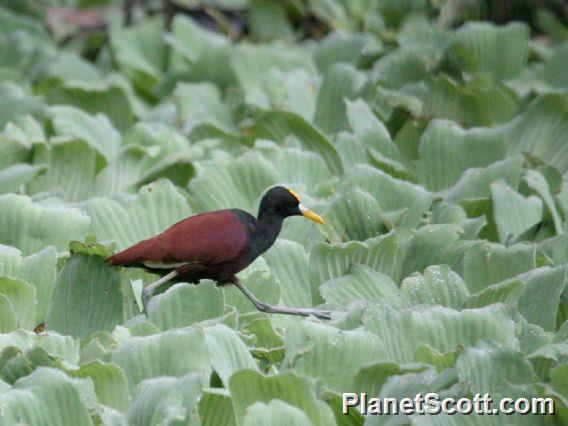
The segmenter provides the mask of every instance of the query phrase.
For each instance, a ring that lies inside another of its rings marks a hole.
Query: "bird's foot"
[[[148,305],[149,302],[153,294],[153,290],[148,287],[142,289],[141,298],[142,303],[143,307],[143,313],[147,315],[148,311],[147,309]]]
[[[277,307],[263,303],[257,306],[258,310],[268,313],[303,316],[307,317],[310,316],[314,316],[320,319],[331,320],[331,311],[327,311],[310,308],[293,308]]]
[[[294,308],[278,307],[270,305],[260,300],[245,287],[240,282],[236,276],[232,276],[230,282],[240,289],[255,306],[259,311],[267,313],[306,316],[314,316],[321,319],[331,319],[331,311],[325,311],[312,308]]]

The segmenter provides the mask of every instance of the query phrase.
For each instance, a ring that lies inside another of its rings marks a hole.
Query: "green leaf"
[[[123,371],[116,364],[97,361],[92,361],[83,365],[75,372],[71,372],[72,376],[77,377],[90,378],[93,382],[98,402],[108,406],[123,413],[127,412],[130,405],[130,395],[125,375]]]
[[[465,171],[453,187],[449,189],[446,198],[449,201],[458,201],[466,199],[485,198],[489,198],[491,194],[490,184],[501,179],[508,185],[513,188],[517,188],[520,180],[523,159],[521,155],[515,155],[500,161],[497,161],[484,168],[471,168]]]
[[[482,347],[480,348],[468,348],[460,355],[456,363],[458,374],[460,380],[469,383],[470,389],[474,392],[482,394],[496,392],[497,389],[502,388],[506,389],[511,384],[522,384],[531,382],[533,374],[531,363],[520,353],[506,348],[500,348]]]
[[[177,85],[173,95],[179,109],[179,119],[183,124],[184,131],[190,133],[199,126],[208,125],[217,128],[226,133],[231,133],[235,131],[235,127],[231,115],[229,108],[221,102],[220,94],[217,88],[213,84],[207,83],[195,83],[193,84],[181,83]]]
[[[261,402],[257,402],[248,407],[246,416],[243,421],[243,426],[261,426],[265,425],[276,426],[300,426],[312,424],[309,418],[305,412],[298,408],[275,399],[266,404]]]
[[[255,123],[251,128],[247,129],[247,133],[255,138],[260,138],[271,139],[281,144],[287,136],[292,135],[299,140],[306,149],[313,151],[321,155],[332,173],[343,174],[343,167],[339,156],[336,150],[328,139],[312,125],[299,115],[290,112],[275,110],[260,113],[256,118]]]
[[[69,336],[64,336],[48,331],[40,334],[31,335],[34,345],[42,349],[50,356],[58,358],[68,363],[75,365],[79,363],[79,341]]]
[[[27,163],[29,159],[29,154],[32,143],[24,131],[15,125],[10,123],[5,126],[4,132],[0,133],[0,166],[5,172],[11,166]]]
[[[0,380],[0,394],[7,392],[11,387],[10,385],[2,380]]]
[[[148,319],[154,323],[163,330],[184,327],[203,320],[221,317],[224,312],[223,293],[217,288],[213,282],[208,282],[197,285],[177,284],[164,293],[154,296],[151,300],[148,306]]]
[[[393,51],[379,59],[373,66],[372,73],[372,78],[374,82],[378,82],[388,87],[398,89],[408,83],[424,80],[428,77],[428,73],[426,61],[420,56],[420,52],[413,49],[403,47]]]
[[[373,108],[384,121],[389,121],[400,111],[410,114],[413,117],[423,117],[424,104],[425,102],[416,94],[406,92],[408,91],[387,89],[382,87],[378,87],[373,100]]]
[[[206,344],[203,332],[197,329],[187,328],[189,329],[170,331],[143,337],[134,336],[127,340],[112,353],[112,361],[117,364],[124,370],[131,393],[135,390],[139,383],[146,379],[168,376],[180,377],[191,372],[198,373],[203,380],[209,377],[211,367],[208,350],[204,350]]]
[[[0,243],[15,246],[25,254],[33,253],[42,249],[48,245],[54,245],[58,251],[66,251],[69,240],[80,240],[87,231],[91,219],[75,208],[51,207],[44,207],[31,201],[29,197],[12,194],[0,195]]]
[[[352,188],[337,195],[330,204],[326,214],[326,218],[330,225],[334,228],[335,232],[343,238],[362,241],[380,234],[386,232],[383,215],[379,205],[373,196],[357,187]]]
[[[128,423],[140,425],[162,425],[182,423],[188,424],[195,408],[202,390],[202,385],[199,375],[190,373],[178,379],[171,377],[160,377],[143,381],[138,387],[128,414]]]
[[[28,350],[33,347],[33,342],[35,335],[31,331],[21,330],[16,331],[4,334],[0,334],[0,349],[5,350],[10,347],[14,347],[17,353]],[[2,359],[2,363],[6,361],[6,359]]]
[[[85,242],[83,243],[76,241],[71,241],[69,245],[69,252],[71,255],[78,254],[88,255],[92,255],[100,257],[105,258],[111,255],[113,253],[107,247],[97,242],[95,237],[91,234],[88,234],[85,239]]]
[[[402,280],[401,291],[402,296],[407,298],[414,305],[440,305],[456,309],[460,309],[469,295],[468,289],[462,279],[446,265],[438,265],[425,268],[423,275],[415,274]]]
[[[319,79],[303,69],[296,69],[291,71],[283,72],[273,70],[272,74],[277,86],[282,88],[274,97],[273,102],[277,108],[295,113],[299,115],[307,121],[311,121],[316,109],[316,104],[317,90]]]
[[[9,300],[9,305],[12,309],[16,320],[17,328],[32,329],[36,326],[36,290],[32,285],[22,280],[5,277],[0,277],[0,294]]]
[[[60,52],[60,53],[49,66],[47,72],[50,77],[57,78],[63,81],[71,81],[75,82],[80,81],[89,81],[96,80],[102,77],[101,71],[87,60],[76,54],[67,52]]]
[[[458,353],[460,352],[460,348],[447,352],[441,352],[433,348],[427,344],[423,344],[418,347],[414,354],[414,358],[416,362],[421,363],[428,364],[436,368],[437,371],[442,372],[449,369],[454,366]]]
[[[397,151],[397,148],[392,142],[388,130],[382,122],[375,115],[368,103],[361,99],[357,99],[353,101],[345,100],[347,117],[349,125],[352,130],[357,136],[361,137],[362,141],[368,145],[381,151],[383,146],[387,146],[384,154],[392,156],[392,154],[389,150]],[[371,144],[366,142],[370,139],[375,139],[376,137],[379,141],[370,140]],[[396,154],[401,155],[397,152]]]
[[[568,96],[559,94],[550,94],[539,96],[527,105],[523,112],[505,127],[505,137],[510,142],[507,146],[509,153],[526,152],[558,168],[561,173],[568,172],[568,148],[563,142],[568,136]]]
[[[363,243],[352,241],[348,243],[331,245],[322,243],[315,246],[311,253],[309,264],[310,276],[310,282],[312,286],[312,291],[316,291],[319,285],[333,278],[343,276],[348,274],[352,264],[359,264],[366,265],[375,270],[391,277],[396,283],[400,282],[402,265],[413,233],[407,230],[398,230],[376,238],[370,239]]]
[[[85,141],[97,151],[97,153],[108,161],[117,155],[120,149],[121,143],[121,138],[120,134],[113,126],[109,119],[104,115],[99,113],[95,115],[89,114],[75,107],[69,106],[51,106],[48,111],[51,117],[54,130],[57,135],[80,139]]]
[[[525,288],[525,284],[523,281],[515,279],[510,279],[499,283],[490,285],[477,293],[473,294],[467,298],[464,304],[464,307],[469,308],[478,308],[491,305],[495,303],[502,303],[510,306],[516,308],[519,300]]]
[[[334,134],[347,129],[348,125],[346,113],[345,99],[354,99],[358,94],[365,81],[365,76],[349,65],[340,63],[332,66],[328,69],[324,75],[323,80],[318,92],[315,114],[313,120],[314,124],[328,134]]]
[[[25,382],[19,382],[9,391],[0,396],[0,400],[3,407],[2,413],[3,421],[9,424],[70,424],[93,425],[92,421],[86,406],[82,401],[79,392],[76,387],[67,380],[52,376],[49,380],[35,381],[31,375]]]
[[[212,388],[204,391],[199,403],[198,411],[202,426],[233,426],[236,424],[232,401],[228,392],[223,388]]]
[[[517,240],[520,236],[542,220],[543,208],[542,202],[539,198],[532,196],[525,198],[502,181],[498,181],[491,184],[492,198],[495,224],[500,241],[504,243],[513,242]]]
[[[468,220],[465,212],[463,208],[459,205],[448,203],[443,201],[434,205],[431,211],[431,216],[430,223],[434,224],[455,223],[460,223]]]
[[[250,28],[251,37],[257,41],[269,41],[277,38],[286,39],[290,39],[292,35],[292,30],[287,19],[285,6],[275,1],[252,1],[249,6],[249,19],[248,24]]]
[[[435,196],[419,186],[401,180],[395,179],[381,171],[366,165],[358,165],[351,170],[345,179],[346,188],[350,188],[356,185],[373,196],[384,213],[395,212],[399,214],[399,218],[396,221],[396,225],[406,227],[417,227],[421,220],[423,212],[429,208]]]
[[[457,31],[453,51],[463,70],[470,73],[483,72],[488,74],[497,80],[503,80],[513,78],[519,75],[527,63],[529,48],[529,29],[525,24],[513,23],[503,26],[499,26],[484,22],[468,22]]]
[[[212,210],[230,207],[239,208],[251,212],[257,211],[260,194],[278,181],[277,173],[273,166],[257,152],[250,152],[230,161],[213,162],[198,170],[197,177],[191,181],[189,187],[199,206],[203,210]],[[207,187],[207,191],[202,190]]]
[[[548,35],[549,35],[554,42],[560,42],[568,40],[568,31],[555,14],[551,11],[544,8],[537,10],[537,17],[538,27]]]
[[[472,247],[465,253],[463,261],[463,277],[471,293],[481,291],[490,285],[498,283],[528,271],[537,267],[537,247],[532,244],[515,244],[505,248],[501,245],[487,242],[483,242]]]
[[[230,55],[232,47],[230,39],[215,31],[208,30],[184,14],[176,14],[172,22],[172,33],[166,36],[166,41],[172,48],[172,52],[184,59],[182,63],[186,61],[190,63],[185,72],[189,81],[210,81],[222,88],[236,84],[236,78],[230,62]],[[172,54],[174,63],[176,57]]]
[[[120,286],[120,279],[117,271],[107,266],[103,258],[98,256],[75,254],[68,260],[58,276],[47,317],[47,328],[58,332],[76,337],[84,338],[99,330],[111,330],[123,320],[123,296]]]
[[[284,344],[283,337],[275,328],[270,317],[262,317],[258,316],[249,322],[248,322],[241,327],[241,331],[248,337],[254,337],[254,345],[256,349],[276,349],[274,350],[282,349]]]
[[[288,46],[270,45],[260,45],[254,46],[247,43],[241,43],[235,48],[231,49],[231,64],[239,83],[245,94],[245,102],[263,109],[268,109],[277,95],[273,92],[279,87],[275,85],[274,70],[284,71],[290,71],[301,68],[311,74],[316,74],[315,66],[307,53],[299,49]]]
[[[115,28],[111,34],[110,43],[115,58],[122,72],[132,80],[135,85],[148,94],[152,94],[164,71],[167,58],[167,52],[162,34],[161,21],[157,20],[147,20],[131,27],[123,28]]]
[[[56,268],[57,254],[54,246],[47,246],[46,248],[25,258],[23,268],[21,272],[21,277],[35,287],[35,295],[37,304],[36,321],[36,325],[45,321],[56,278]]]
[[[24,266],[24,260],[22,256],[20,251],[14,247],[9,246],[5,245],[0,245],[0,274],[5,275],[12,277],[18,277],[22,270]]]
[[[568,346],[564,343],[559,343],[545,344],[531,353],[528,357],[533,366],[535,373],[542,379],[547,379],[550,375],[550,371],[557,366],[559,366],[568,353]],[[534,329],[529,331],[530,332],[535,333]],[[542,329],[538,328],[537,330],[541,331]]]
[[[408,171],[409,170],[398,161],[391,159],[372,149],[368,149],[366,150],[368,162],[377,168],[384,171],[390,175],[394,178],[411,182],[416,182],[416,178],[413,173]]]
[[[14,164],[1,171],[0,172],[0,194],[14,192],[19,192],[21,188],[39,174],[43,173],[47,170],[46,166],[42,165]]]
[[[370,240],[367,243],[369,251],[366,263],[370,267],[391,277],[395,283],[399,283],[403,277],[402,270],[405,254],[407,251],[411,240],[413,236],[413,232],[403,228],[399,228],[381,237]]]
[[[61,196],[67,201],[77,201],[86,199],[92,194],[97,165],[97,152],[93,147],[83,140],[59,140],[52,141],[47,145],[38,145],[34,151],[34,164],[48,164],[48,172],[40,175],[29,184],[28,191],[32,194],[48,191]]]
[[[418,163],[417,177],[419,183],[423,184],[428,190],[439,191],[453,186],[467,169],[478,167],[484,167],[503,159],[505,147],[502,135],[494,130],[478,129],[464,130],[453,122],[442,120],[433,120],[428,126],[422,136],[419,148],[420,161]]]
[[[278,399],[289,405],[304,411],[313,425],[327,425],[333,422],[333,415],[331,411],[323,401],[317,399],[311,384],[307,378],[300,377],[293,372],[288,372],[270,376],[266,376],[254,371],[244,370],[234,374],[230,379],[229,388],[233,401],[237,423],[242,425],[248,409],[256,402],[268,403],[274,399]]]
[[[39,40],[46,38],[47,35],[45,30],[39,22],[31,16],[26,16],[22,9],[30,6],[31,5],[6,3],[0,10],[0,16],[2,32],[9,33],[18,30],[29,34]]]
[[[471,127],[476,126],[493,126],[506,123],[512,119],[517,112],[518,106],[518,101],[514,94],[504,87],[485,78],[479,77],[468,82],[464,85],[459,84],[442,73],[438,76],[431,78],[428,84],[429,91],[423,96],[424,106],[421,116],[451,119],[463,126]]]
[[[556,329],[556,319],[561,295],[565,288],[568,280],[567,273],[567,268],[564,266],[560,266],[552,269],[541,268],[532,270],[521,276],[527,283],[525,290],[519,301],[518,311],[526,318],[528,322],[541,326],[544,330],[553,331]]]
[[[368,256],[369,250],[367,245],[353,240],[352,242],[332,245],[327,243],[321,243],[315,246],[311,254],[309,262],[310,279],[310,283],[312,291],[312,298],[314,301],[321,300],[318,289],[319,286],[330,279],[348,274],[351,263],[359,263],[364,264]]]
[[[350,385],[356,372],[364,366],[378,361],[385,355],[384,350],[376,336],[366,331],[358,330],[344,331],[327,325],[302,321],[295,326],[287,328],[285,338],[286,358],[284,363],[286,367],[305,375],[322,379],[328,388],[340,392]]]
[[[464,232],[462,228],[455,224],[442,224],[440,225],[427,225],[420,228],[413,236],[404,255],[404,260],[402,264],[401,278],[409,276],[414,272],[421,272],[427,267],[431,265],[447,264],[451,268],[459,274],[462,270],[461,265],[461,261],[467,249],[480,242],[468,241],[463,240]]]
[[[365,35],[355,33],[339,32],[334,31],[327,34],[318,44],[313,53],[315,63],[321,72],[325,72],[333,65],[337,63],[345,63],[357,66],[364,52],[363,50],[366,43],[370,41]]]
[[[14,306],[9,297],[3,294],[0,294],[0,333],[6,333],[18,329],[18,323],[14,309]]]
[[[6,348],[3,352],[2,367],[0,371],[0,376],[9,383],[13,384],[20,379],[26,380],[26,376],[28,376],[41,367],[50,367],[54,366],[53,358],[48,355],[44,350],[35,346],[23,352],[14,347]]]
[[[103,114],[110,119],[114,127],[123,132],[132,126],[134,119],[134,113],[133,108],[141,109],[133,97],[132,88],[128,85],[128,81],[118,75],[110,75],[103,78],[97,75],[88,80],[84,80],[85,76],[81,74],[81,80],[71,77],[66,78],[58,84],[51,84],[47,93],[47,102],[53,105],[68,105],[76,107],[92,115]],[[62,64],[58,66],[65,66],[71,71],[82,67],[72,60],[70,64]]]
[[[294,148],[284,148],[272,142],[261,140],[255,142],[255,149],[261,151],[264,157],[272,163],[273,167],[277,170],[280,181],[302,185],[309,191],[333,177],[321,156],[316,153]]]
[[[162,180],[146,186],[140,190],[138,195],[127,208],[109,198],[97,197],[90,199],[85,208],[92,219],[92,228],[99,241],[106,241],[115,240],[118,250],[124,249],[142,240],[153,236],[161,232],[178,221],[190,215],[190,210],[186,200],[168,180]]]
[[[360,369],[354,377],[351,389],[355,392],[364,392],[368,395],[378,395],[382,388],[387,382],[391,376],[402,374],[404,371],[397,364],[389,363],[375,363]]]
[[[0,82],[0,129],[3,129],[8,122],[13,121],[20,116],[28,114],[39,115],[43,108],[42,102],[39,97],[33,96],[27,92],[24,88],[9,82]]]
[[[298,307],[309,307],[313,306],[311,292],[309,282],[308,257],[301,245],[295,242],[283,239],[278,239],[272,247],[263,255],[270,270],[277,280],[281,293],[282,300],[285,306]]]
[[[114,158],[97,175],[91,189],[92,195],[109,196],[113,196],[123,192],[134,192],[139,184],[143,183],[144,179],[150,176],[144,176],[144,172],[150,168],[152,163],[157,164],[160,159],[152,158],[149,150],[143,148],[137,145],[130,145],[124,149]]]
[[[551,55],[546,62],[541,74],[543,79],[549,84],[554,87],[563,88],[568,88],[568,80],[563,72],[564,62],[568,54],[568,43],[564,42],[556,47]]]
[[[340,307],[349,306],[352,302],[359,301],[373,303],[386,303],[392,306],[402,306],[403,302],[398,288],[389,277],[373,270],[366,266],[360,265],[354,265],[349,269],[349,274],[344,276],[327,281],[318,288],[320,292],[328,304],[335,305]]]
[[[551,257],[553,262],[553,266],[558,266],[568,262],[568,236],[563,234],[556,237],[543,241],[541,245],[542,250],[549,256]]]
[[[453,35],[436,22],[434,22],[426,16],[421,16],[420,14],[408,15],[402,23],[396,36],[397,42],[402,46],[412,48],[423,55],[421,56],[430,63],[436,64],[446,51],[448,46],[452,40]]]
[[[480,340],[493,339],[504,347],[514,348],[516,344],[514,324],[507,309],[502,305],[492,305],[487,307],[478,309],[465,309],[459,312],[449,308],[436,306],[427,308],[412,308],[399,311],[383,306],[368,310],[363,317],[365,328],[378,336],[381,343],[378,347],[383,351],[382,362],[411,363],[415,361],[415,352],[423,345],[427,345],[440,353],[447,353],[455,350],[460,346],[473,346]],[[495,328],[494,324],[502,324]]]
[[[534,170],[527,170],[524,179],[528,186],[540,196],[552,217],[556,233],[563,234],[562,221],[551,192],[548,182],[542,173]]]
[[[204,330],[205,334],[205,341],[211,357],[211,362],[214,369],[221,379],[226,388],[229,386],[229,379],[235,373],[242,370],[258,370],[257,365],[243,341],[239,338],[235,331],[222,324],[220,324],[210,327],[208,327]]]

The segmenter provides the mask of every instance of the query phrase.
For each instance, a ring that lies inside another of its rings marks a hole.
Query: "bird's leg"
[[[174,270],[151,284],[143,288],[141,296],[143,307],[143,312],[147,314],[147,306],[151,298],[156,290],[163,285],[170,281],[178,275],[178,272]]]
[[[331,319],[331,312],[309,308],[292,308],[276,307],[268,304],[260,300],[245,287],[240,283],[239,279],[236,277],[231,277],[230,282],[236,286],[256,307],[259,311],[269,313],[284,314],[291,315],[308,316],[312,315],[321,319]]]

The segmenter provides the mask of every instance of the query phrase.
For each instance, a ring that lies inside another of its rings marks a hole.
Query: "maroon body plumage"
[[[193,283],[206,278],[221,282],[225,281],[244,268],[252,261],[250,240],[253,230],[247,220],[243,217],[246,212],[235,210],[218,210],[189,217],[175,224],[160,234],[138,243],[131,247],[108,258],[109,264],[114,265],[142,267],[153,272],[166,273],[175,269],[179,274],[179,278]]]

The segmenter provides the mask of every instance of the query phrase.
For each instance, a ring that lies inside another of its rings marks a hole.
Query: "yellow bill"
[[[302,215],[303,216],[319,224],[325,224],[325,220],[320,216],[311,210],[301,204],[299,206],[300,211]]]

